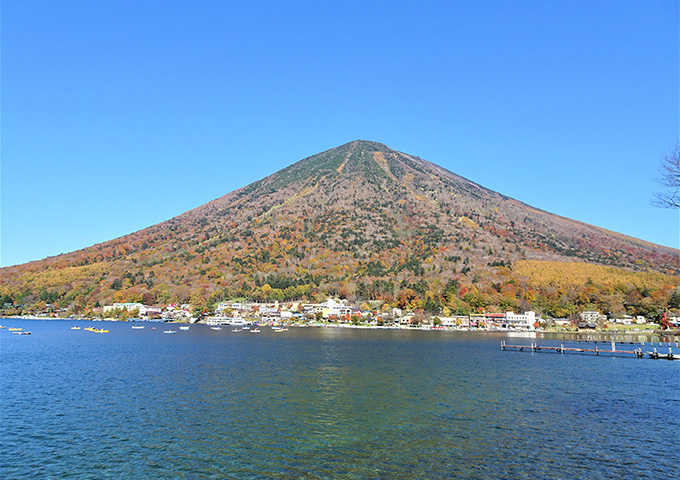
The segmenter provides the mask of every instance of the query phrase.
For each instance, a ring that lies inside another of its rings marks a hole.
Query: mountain
[[[667,307],[670,296],[679,283],[680,252],[549,213],[490,190],[423,159],[393,150],[377,142],[355,141],[301,160],[278,172],[174,218],[135,233],[71,253],[0,270],[0,295],[22,304],[57,303],[80,309],[116,301],[141,301],[145,303],[190,302],[201,306],[221,298],[240,296],[261,300],[315,299],[338,295],[358,301],[380,299],[396,305],[458,311],[488,308],[534,308],[551,313],[568,313],[580,304],[567,289],[596,284],[599,292],[618,289],[621,298],[608,307],[632,312],[623,298],[635,289],[638,294],[661,291],[655,308]],[[580,305],[597,305],[600,300],[587,297]],[[565,304],[567,310],[557,312],[557,306]],[[597,278],[582,278],[585,271]],[[543,285],[532,280],[541,277]]]

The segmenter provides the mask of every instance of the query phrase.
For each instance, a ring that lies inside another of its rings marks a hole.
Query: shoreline
[[[420,326],[416,327],[404,326],[355,325],[349,323],[317,322],[306,324],[290,323],[253,322],[254,325],[267,327],[278,326],[305,328],[339,328],[367,330],[393,330],[416,331],[432,331],[453,332],[487,334],[492,333],[503,333],[521,336],[533,336],[537,334],[588,335],[606,335],[610,336],[623,335],[650,335],[680,338],[680,330],[641,329],[629,330],[598,330],[588,329],[578,330],[556,329],[536,329],[532,330],[493,328],[486,329],[482,328],[451,328],[427,326]],[[45,317],[30,315],[26,316],[10,316],[0,317],[0,319],[7,320],[58,321],[68,321],[79,322],[83,321],[98,322],[139,323],[181,325],[191,323],[174,321],[137,319],[119,320],[113,318],[93,319],[74,317]],[[201,322],[197,322],[190,325],[207,325]]]

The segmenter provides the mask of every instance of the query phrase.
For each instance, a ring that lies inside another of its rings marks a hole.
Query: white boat
[[[182,330],[186,331],[190,329],[190,326],[186,325],[184,326],[180,326],[179,329]]]
[[[214,327],[211,327],[212,330],[222,330],[222,328],[218,326]]]
[[[169,334],[175,334],[176,332],[176,330],[166,330],[162,333]]]
[[[146,327],[142,325],[134,325],[130,328],[135,329],[143,329]]]
[[[255,329],[251,329],[250,332],[251,333],[260,333],[260,330],[256,328]]]

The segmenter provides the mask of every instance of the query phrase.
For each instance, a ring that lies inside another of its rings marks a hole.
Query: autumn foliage
[[[353,142],[303,160],[279,172],[175,218],[130,235],[67,254],[0,270],[0,293],[6,311],[39,310],[51,303],[82,314],[107,303],[133,301],[147,304],[186,303],[209,307],[218,300],[244,298],[256,301],[292,300],[321,301],[330,296],[345,297],[358,304],[375,300],[389,306],[440,313],[535,310],[546,315],[564,317],[586,308],[595,308],[604,313],[658,315],[666,309],[677,309],[680,263],[679,252],[541,211],[482,187],[430,163],[371,142]]]

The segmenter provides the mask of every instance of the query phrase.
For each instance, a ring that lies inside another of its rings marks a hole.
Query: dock
[[[564,354],[568,353],[575,354],[583,354],[597,356],[622,356],[638,358],[645,358],[645,352],[641,346],[632,350],[627,350],[617,349],[615,340],[605,345],[610,345],[610,348],[601,348],[596,344],[591,348],[565,346],[563,341],[559,346],[542,346],[532,342],[530,345],[511,345],[501,340],[501,351],[517,351],[521,352],[525,351],[533,353],[541,353],[539,352]],[[668,352],[659,351],[652,345],[652,351],[646,351],[647,358],[656,359],[680,360],[680,353],[673,353],[670,343],[668,345]],[[660,343],[659,348],[663,348]]]

